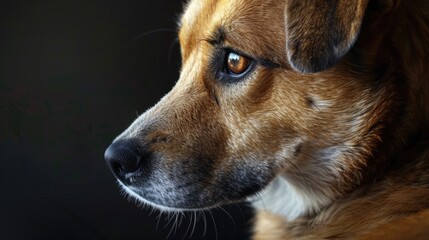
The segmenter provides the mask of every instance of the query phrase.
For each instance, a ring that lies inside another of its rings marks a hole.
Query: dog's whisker
[[[178,213],[182,215],[184,217],[186,217],[185,211],[178,211]]]
[[[241,215],[242,219],[245,219],[245,215],[241,207],[238,203],[234,203],[235,206],[238,207],[239,210]]]
[[[171,215],[174,213],[171,212],[167,212],[167,217],[166,215],[167,220],[166,225],[165,223],[163,228],[164,229],[169,225],[172,220],[173,219]]]
[[[203,237],[205,237],[207,232],[207,221],[205,211],[201,211],[202,215],[203,222],[204,222]]]
[[[186,217],[186,215],[181,211],[177,213],[179,213],[179,223],[178,225],[180,228],[183,222],[183,219],[187,218]]]
[[[179,217],[183,216],[178,213],[180,212],[177,212],[175,221],[174,225],[175,225],[174,235],[176,235],[177,229],[179,228],[180,224],[180,220],[181,218]]]
[[[175,215],[175,220],[173,225],[174,229],[174,234],[172,235],[176,235],[177,231],[179,227],[180,216],[181,216],[179,212],[176,212]]]
[[[229,218],[232,222],[234,226],[234,229],[237,229],[237,227],[236,223],[234,219],[228,211],[227,211],[221,206],[219,206],[219,210],[220,208]]]
[[[193,213],[194,218],[194,222],[193,227],[191,232],[190,237],[192,237],[194,232],[196,228],[197,219],[197,215],[198,211],[193,211],[194,215]]]
[[[168,234],[172,236],[175,235],[176,231],[177,217],[178,215],[175,211],[173,214],[173,220],[171,226],[170,233]]]
[[[216,222],[214,217],[210,209],[209,211],[208,211],[210,215],[214,225],[215,235],[215,239],[218,240],[218,235]]]
[[[192,212],[190,212],[189,217],[189,223],[187,228],[186,231],[181,239],[181,240],[185,240],[184,239],[187,235],[191,227],[192,223]]]
[[[168,52],[168,63],[171,63],[171,58],[174,47],[178,42],[179,44],[179,40],[177,36],[176,38],[174,38],[170,44]]]
[[[158,28],[160,29],[156,29],[145,32],[133,38],[135,39],[132,40],[137,40],[148,35],[156,33],[165,32],[170,32],[177,33],[177,31],[173,29],[165,28]]]
[[[162,213],[161,210],[156,218],[157,218],[156,230],[158,230],[159,224],[161,217]]]
[[[264,200],[260,192],[256,193],[256,196],[258,197],[262,204],[264,210],[267,211],[267,208]]]
[[[171,226],[170,230],[166,238],[166,239],[170,239],[169,238],[173,231],[175,225],[174,222],[173,222]],[[174,217],[176,213],[171,214],[173,215],[170,220],[174,219]],[[170,221],[167,223],[167,227],[169,225]]]

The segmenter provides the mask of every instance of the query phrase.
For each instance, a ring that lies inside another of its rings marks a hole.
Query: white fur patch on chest
[[[254,207],[260,210],[264,210],[283,217],[289,221],[293,220],[306,214],[318,211],[330,201],[328,198],[314,195],[308,192],[298,189],[294,186],[285,178],[279,175],[266,189],[249,199],[252,203]]]

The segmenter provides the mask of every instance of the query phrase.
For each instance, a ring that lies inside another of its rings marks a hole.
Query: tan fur
[[[429,211],[425,210],[415,214],[390,222],[386,224],[382,225],[373,231],[369,233],[363,234],[357,238],[362,240],[381,239],[399,240],[406,239],[423,240],[428,239],[429,220]]]
[[[156,204],[172,208],[200,208],[240,201],[264,189],[277,177],[281,177],[312,204],[303,206],[297,217],[276,215],[281,213],[261,211],[256,219],[254,240],[295,239],[352,238],[379,236],[376,229],[373,235],[368,232],[394,220],[429,208],[429,106],[429,13],[429,2],[424,0],[403,1],[383,0],[194,0],[189,2],[181,19],[179,37],[181,45],[183,66],[178,83],[159,103],[136,120],[119,138],[135,138],[157,158],[154,179],[164,174],[161,181],[154,181],[161,197],[151,200]],[[219,49],[231,49],[246,54],[259,62],[245,79],[231,83],[223,83],[217,79],[213,69],[219,60],[213,60]],[[145,198],[143,190],[140,197]]]

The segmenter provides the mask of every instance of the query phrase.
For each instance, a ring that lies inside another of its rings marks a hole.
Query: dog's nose
[[[137,171],[142,163],[141,156],[138,145],[135,140],[130,139],[125,140],[120,140],[116,141],[109,146],[105,152],[105,160],[110,169],[117,179],[123,181],[125,180],[126,176]]]

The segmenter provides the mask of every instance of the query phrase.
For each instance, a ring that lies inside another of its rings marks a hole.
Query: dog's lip
[[[130,187],[118,180],[118,182],[123,189],[127,192],[127,194],[133,197],[139,201],[143,203],[154,207],[163,211],[174,211],[172,212],[179,211],[201,211],[210,209],[218,207],[222,205],[223,204],[215,204],[204,207],[196,208],[190,208],[182,207],[180,208],[162,205],[151,201],[146,199],[139,194]]]
[[[197,211],[201,211],[208,210],[230,204],[236,204],[247,200],[247,197],[242,197],[244,198],[233,200],[229,200],[224,202],[220,201],[203,207],[173,207],[164,205],[157,203],[155,203],[143,197],[135,190],[132,189],[135,187],[129,186],[128,186],[120,181],[118,179],[118,182],[120,186],[126,193],[140,202],[144,204],[162,210],[160,211],[172,212]]]

